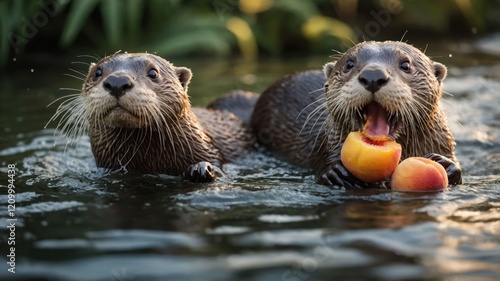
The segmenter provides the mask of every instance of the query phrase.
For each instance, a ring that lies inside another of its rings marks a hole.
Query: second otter
[[[402,159],[412,156],[426,156],[444,166],[447,171],[450,184],[461,184],[461,170],[455,157],[454,148],[455,143],[440,105],[442,82],[446,75],[447,71],[445,66],[431,60],[419,50],[412,46],[402,42],[363,42],[351,48],[336,61],[325,65],[323,71],[308,71],[288,76],[279,81],[263,92],[256,105],[252,116],[251,123],[260,143],[273,152],[286,160],[295,164],[314,169],[318,184],[366,187],[372,186],[355,178],[343,165],[340,159],[340,151],[349,132],[361,130],[367,124],[367,120],[372,120],[366,127],[372,134],[390,137],[402,145]]]
[[[74,99],[62,104],[53,118],[61,116],[64,123],[63,130],[73,134],[79,134],[82,129],[88,131],[97,166],[113,170],[123,170],[132,172],[161,173],[180,175],[193,182],[207,182],[213,180],[224,162],[232,161],[252,150],[255,140],[247,125],[238,115],[247,116],[252,111],[252,107],[242,109],[228,102],[223,102],[210,108],[191,108],[187,92],[192,73],[186,67],[176,67],[159,56],[144,53],[128,54],[124,53],[109,56],[90,66],[81,94]],[[235,93],[236,99],[248,99],[247,104],[255,104],[256,96]],[[234,100],[225,96],[224,100]]]

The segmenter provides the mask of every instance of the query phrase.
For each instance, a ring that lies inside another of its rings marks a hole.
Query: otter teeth
[[[366,113],[363,112],[363,113],[358,109],[357,111],[358,115],[361,120],[366,120],[367,116],[366,118]]]
[[[357,109],[356,111],[358,115],[360,124],[361,129],[362,128],[366,122],[367,118],[367,116],[365,112],[364,111],[362,112],[361,110]]]
[[[388,115],[387,121],[390,127],[390,131],[393,132],[395,128],[397,120],[396,114],[392,112]]]

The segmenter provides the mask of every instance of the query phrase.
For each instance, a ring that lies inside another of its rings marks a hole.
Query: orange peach
[[[436,162],[426,158],[420,157],[410,157],[400,163],[395,170],[391,178],[391,188],[400,191],[437,191],[445,189],[448,185],[448,179],[447,174],[443,166]]]
[[[399,162],[401,155],[401,145],[387,137],[370,137],[361,132],[351,132],[346,139],[341,150],[341,160],[345,167],[357,178],[368,183],[372,183],[384,180],[392,174]]]

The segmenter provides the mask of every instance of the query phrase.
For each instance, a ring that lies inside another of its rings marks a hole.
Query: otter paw
[[[346,167],[339,161],[331,164],[321,174],[317,176],[317,183],[319,184],[335,186],[352,187],[365,188],[372,187],[372,185],[368,183],[362,181],[356,178],[352,173],[348,171]]]
[[[215,180],[216,176],[216,170],[212,164],[208,162],[198,162],[200,163],[193,164],[189,166],[182,176],[183,179],[186,180],[197,183],[202,183],[211,182]]]
[[[433,153],[431,153],[425,156],[425,157],[438,163],[444,167],[446,171],[448,177],[448,181],[450,185],[455,185],[462,184],[462,172],[460,167],[454,162],[450,159],[446,157],[439,154]]]

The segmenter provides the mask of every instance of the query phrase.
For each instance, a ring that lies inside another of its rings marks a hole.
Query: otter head
[[[152,54],[131,54],[123,53],[106,57],[98,62],[91,65],[83,87],[82,93],[84,102],[85,114],[91,128],[102,130],[109,128],[148,128],[158,126],[165,126],[170,122],[175,122],[189,106],[189,102],[187,94],[187,87],[191,78],[191,71],[183,67],[176,67],[162,58]]]
[[[323,69],[327,79],[325,87],[327,107],[330,113],[329,122],[345,134],[351,131],[365,130],[368,134],[375,136],[388,136],[394,139],[403,136],[407,138],[422,135],[422,131],[433,118],[433,113],[438,110],[441,93],[441,84],[447,73],[446,67],[439,63],[431,61],[424,53],[414,47],[402,42],[385,41],[387,42],[363,42],[353,47],[343,54],[338,61],[326,64]]]

